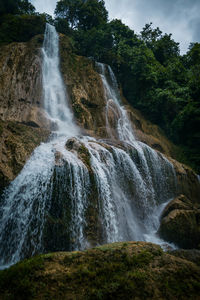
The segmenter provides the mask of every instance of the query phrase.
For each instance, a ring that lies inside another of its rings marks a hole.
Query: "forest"
[[[27,41],[35,35],[44,33],[45,23],[48,22],[55,25],[58,32],[69,36],[75,53],[110,65],[116,74],[119,86],[128,102],[135,108],[139,109],[144,115],[148,119],[161,127],[165,133],[178,147],[177,157],[181,161],[191,166],[196,172],[200,173],[200,91],[200,43],[191,43],[186,54],[181,55],[179,45],[173,38],[171,34],[164,33],[152,23],[146,24],[140,33],[136,33],[118,19],[110,20],[103,0],[62,0],[57,2],[54,19],[47,14],[39,14],[28,0],[0,0],[0,46],[13,42],[22,42]]]

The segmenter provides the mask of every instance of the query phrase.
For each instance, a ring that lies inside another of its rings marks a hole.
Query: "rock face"
[[[0,195],[5,186],[6,186],[14,179],[23,167],[26,161],[31,154],[35,147],[39,145],[41,142],[46,140],[50,132],[44,129],[43,129],[25,125],[12,121],[0,121],[0,138],[1,142],[0,147]]]
[[[191,261],[187,260],[187,255],[180,259],[173,254],[164,253],[159,246],[149,243],[130,242],[128,243],[118,243],[107,245],[81,252],[66,252],[43,255],[22,262],[4,271],[0,271],[0,299],[15,299],[17,300],[44,299],[111,299],[199,299],[200,289],[200,267],[196,264],[196,260]]]
[[[181,195],[169,203],[163,212],[161,219],[161,223],[159,231],[161,237],[168,241],[176,244],[180,247],[188,249],[193,248],[200,248],[200,204],[194,204],[187,198],[183,195]]]
[[[6,121],[31,122],[36,124],[41,127],[47,126],[44,112],[42,108],[42,99],[41,76],[41,47],[43,40],[43,36],[37,36],[27,43],[12,43],[5,46],[1,46],[0,51],[0,118]]]
[[[178,190],[177,193],[179,194],[183,194],[194,203],[199,203],[200,205],[200,182],[197,176],[191,168],[174,160],[170,160],[173,164],[174,165],[177,176],[177,180],[178,186],[177,185]]]
[[[40,142],[46,139],[49,133],[47,129],[51,127],[44,114],[42,101],[41,68],[42,62],[41,49],[43,40],[43,36],[37,36],[27,43],[14,43],[0,47],[0,110],[1,128],[0,167],[1,191],[12,180],[15,178],[20,171],[33,150]],[[200,186],[196,174],[189,168],[169,157],[175,158],[174,145],[168,141],[159,128],[151,123],[145,120],[138,111],[130,107],[124,98],[124,104],[128,112],[128,115],[133,125],[135,135],[139,140],[164,154],[174,164],[177,176],[177,195],[182,194],[188,198],[187,204],[183,204],[170,211],[163,219],[166,221],[160,230],[161,235],[167,239],[185,247],[198,247],[198,240],[194,242],[195,237],[199,231],[199,214],[196,203],[200,203]],[[87,58],[77,56],[73,53],[73,49],[69,39],[65,36],[60,34],[60,46],[61,68],[65,85],[70,99],[70,103],[74,113],[76,121],[85,134],[99,138],[106,139],[107,137],[105,108],[106,106],[102,81],[100,76],[96,71],[94,62]],[[97,217],[95,213],[96,201],[91,202],[91,207],[88,208],[88,234],[91,244],[95,244],[96,235],[101,235],[101,231],[98,226]],[[70,150],[75,151],[80,159],[87,167],[90,174],[90,168],[89,157],[87,152],[83,145],[76,145],[76,141],[68,141],[66,147]],[[182,243],[177,236],[171,234],[172,229],[177,227],[183,224],[182,229],[182,236],[187,236],[187,229],[189,225],[192,236],[191,241],[186,240]],[[62,164],[62,158],[57,152],[56,157],[57,165]],[[111,124],[115,122],[114,117],[110,115]],[[48,223],[55,222],[52,218]],[[117,143],[113,139],[112,144]],[[168,225],[173,224],[172,228]],[[118,143],[117,147],[121,147]],[[60,222],[59,218],[56,222]]]
[[[105,107],[104,92],[102,83],[101,79],[99,75],[95,70],[93,61],[87,58],[81,57],[74,55],[68,38],[64,35],[60,35],[60,48],[61,66],[61,70],[63,74],[63,78],[66,85],[69,96],[71,101],[71,105],[76,119],[79,126],[83,128],[87,134],[94,135],[98,137],[105,137],[106,133],[105,126],[106,126],[105,113]]]

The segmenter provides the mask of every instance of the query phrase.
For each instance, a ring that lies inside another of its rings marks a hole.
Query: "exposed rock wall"
[[[1,134],[0,161],[0,177],[1,181],[0,190],[2,190],[9,182],[15,178],[36,146],[42,141],[46,139],[49,133],[46,129],[49,129],[49,124],[45,117],[42,100],[42,84],[41,70],[42,62],[41,49],[43,40],[43,36],[37,36],[27,43],[14,43],[0,48],[0,116],[2,129]],[[76,121],[85,134],[106,139],[107,135],[106,126],[104,90],[101,78],[95,69],[94,62],[87,58],[76,56],[73,52],[73,48],[70,42],[70,39],[63,35],[60,35],[60,45],[61,67],[63,78],[70,101],[71,107],[74,113]],[[178,183],[177,195],[182,194],[186,196],[192,204],[200,203],[200,185],[196,175],[190,168],[170,158],[176,158],[175,147],[163,134],[159,127],[144,119],[140,112],[129,106],[125,99],[123,99],[129,117],[132,122],[136,137],[156,150],[162,152],[171,160],[175,167]],[[88,166],[87,155],[80,157],[84,163]],[[90,217],[89,223],[93,229],[96,222]],[[87,228],[91,233],[91,240],[93,240],[93,230]]]
[[[12,43],[5,46],[1,46],[0,51],[0,117],[2,120],[6,120],[22,122],[30,122],[35,123],[39,126],[44,126],[46,123],[43,110],[42,109],[41,64],[41,47],[43,39],[43,36],[37,36],[27,43]]]
[[[170,242],[173,242],[180,247],[185,248],[200,248],[200,204],[192,204],[190,200],[183,195],[181,195],[169,203],[162,214],[161,223],[159,231],[160,235],[166,240]]]
[[[86,133],[100,137],[105,137],[106,133],[105,126],[106,126],[105,113],[105,107],[104,92],[102,83],[101,79],[99,75],[95,70],[93,61],[87,58],[81,57],[74,55],[71,47],[69,39],[64,35],[60,35],[60,46],[61,66],[61,70],[63,74],[63,78],[66,85],[68,93],[70,98],[73,111],[78,124],[84,129]]]
[[[39,128],[36,128],[18,123],[13,121],[4,121],[0,120],[0,141],[1,139],[0,148],[0,195],[6,185],[16,177],[23,167],[26,161],[30,156],[35,147],[38,146],[41,142],[46,140],[49,134],[47,130]]]

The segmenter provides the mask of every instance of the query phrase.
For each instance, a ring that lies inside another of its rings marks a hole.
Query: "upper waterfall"
[[[47,23],[45,33],[42,51],[43,55],[43,64],[42,68],[43,80],[44,104],[44,107],[48,115],[48,118],[54,123],[54,127],[60,132],[70,136],[78,135],[79,130],[74,121],[73,114],[69,106],[67,92],[63,82],[59,67],[59,38],[54,26]]]

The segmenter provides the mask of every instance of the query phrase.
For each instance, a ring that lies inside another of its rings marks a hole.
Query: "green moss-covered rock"
[[[17,264],[7,270],[0,272],[0,299],[13,299],[17,300],[42,299],[115,299],[199,299],[200,287],[200,267],[193,262],[163,252],[159,246],[153,244],[140,242],[129,242],[125,243],[117,243],[103,246],[82,252],[60,253],[39,256]]]

